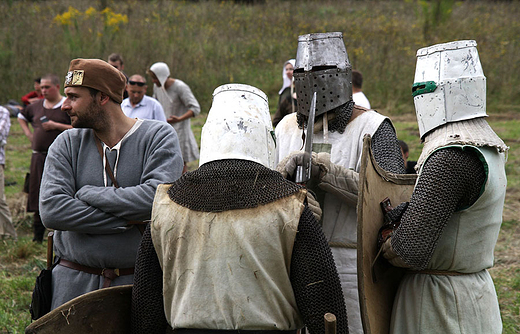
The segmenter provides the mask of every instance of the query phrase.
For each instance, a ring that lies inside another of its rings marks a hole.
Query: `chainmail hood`
[[[473,145],[479,147],[487,146],[496,148],[500,152],[506,152],[509,148],[498,136],[492,129],[484,118],[476,118],[452,123],[448,123],[434,130],[425,136],[423,149],[416,166],[416,170],[419,170],[426,159],[433,151],[440,147],[454,144],[465,145]]]
[[[209,162],[204,164],[194,171],[186,173],[178,180],[172,184],[168,192],[170,199],[180,205],[195,211],[210,212],[218,212],[238,209],[253,208],[291,195],[299,191],[302,187],[285,179],[281,174],[258,163],[245,160],[229,159]]]
[[[329,122],[328,128],[330,132],[337,132],[341,134],[344,132],[347,125],[352,115],[354,104],[353,100],[352,100],[327,112],[334,114],[335,117],[331,120]],[[297,120],[299,128],[303,129],[304,125],[307,121],[308,117],[300,113],[297,113]]]

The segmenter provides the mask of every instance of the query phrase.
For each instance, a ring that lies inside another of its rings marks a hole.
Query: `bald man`
[[[126,116],[133,118],[146,119],[152,119],[166,122],[165,114],[162,105],[155,99],[146,95],[147,86],[145,78],[138,74],[134,74],[129,79],[126,85],[126,90],[128,94],[128,98],[124,99],[121,105],[121,107]]]

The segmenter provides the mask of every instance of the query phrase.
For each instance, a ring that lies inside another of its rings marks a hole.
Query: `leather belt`
[[[95,268],[86,266],[63,259],[60,259],[58,263],[60,265],[72,269],[104,277],[104,280],[102,288],[106,288],[110,286],[111,281],[115,279],[120,276],[130,275],[134,274],[135,268],[125,268],[121,269],[117,268]]]
[[[357,249],[357,243],[353,243],[335,242],[329,242],[329,246],[331,247],[342,248]]]
[[[417,271],[413,270],[407,270],[406,272],[410,274],[423,274],[432,275],[451,276],[460,276],[474,274],[472,273],[464,273],[453,271],[434,270],[430,270],[426,269],[427,270],[421,270]]]

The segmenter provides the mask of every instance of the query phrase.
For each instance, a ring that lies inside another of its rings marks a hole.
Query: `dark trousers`
[[[45,227],[42,223],[39,213],[39,211],[35,211],[37,212],[34,212],[33,221],[33,228],[34,234],[33,241],[40,242],[42,242],[46,228]]]

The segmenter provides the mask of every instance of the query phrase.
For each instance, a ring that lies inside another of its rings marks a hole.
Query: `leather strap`
[[[114,187],[119,188],[119,186],[114,176],[109,163],[107,162],[105,165],[105,170],[112,182]],[[137,225],[138,230],[140,231],[141,235],[144,234],[147,222],[133,221],[129,221],[128,224],[131,225]],[[102,146],[101,141],[95,134],[95,142],[99,153],[102,160],[102,162],[105,157],[105,155]]]
[[[435,275],[454,276],[459,276],[472,274],[474,273],[464,273],[453,271],[432,270],[426,270],[428,269],[424,270],[418,270],[420,271],[412,270],[408,270],[407,273],[412,274],[420,274]]]
[[[107,162],[105,165],[105,170],[106,172],[109,176],[113,184],[116,188],[119,188],[118,184],[114,176],[109,163]],[[101,143],[101,140],[96,136],[95,135],[95,140],[97,148],[102,160],[106,159]]]
[[[71,269],[80,271],[95,275],[102,276],[104,277],[103,288],[109,287],[112,280],[116,279],[117,277],[122,276],[130,275],[134,274],[135,268],[125,268],[121,269],[117,268],[98,268],[90,267],[86,266],[63,259],[60,259],[58,263],[60,265]]]
[[[334,242],[329,242],[329,246],[332,247],[342,248],[357,249],[357,243],[352,243]]]
[[[356,105],[354,105],[352,110],[352,114],[349,120],[349,124],[351,122],[360,115],[365,112],[369,110],[363,107]]]

